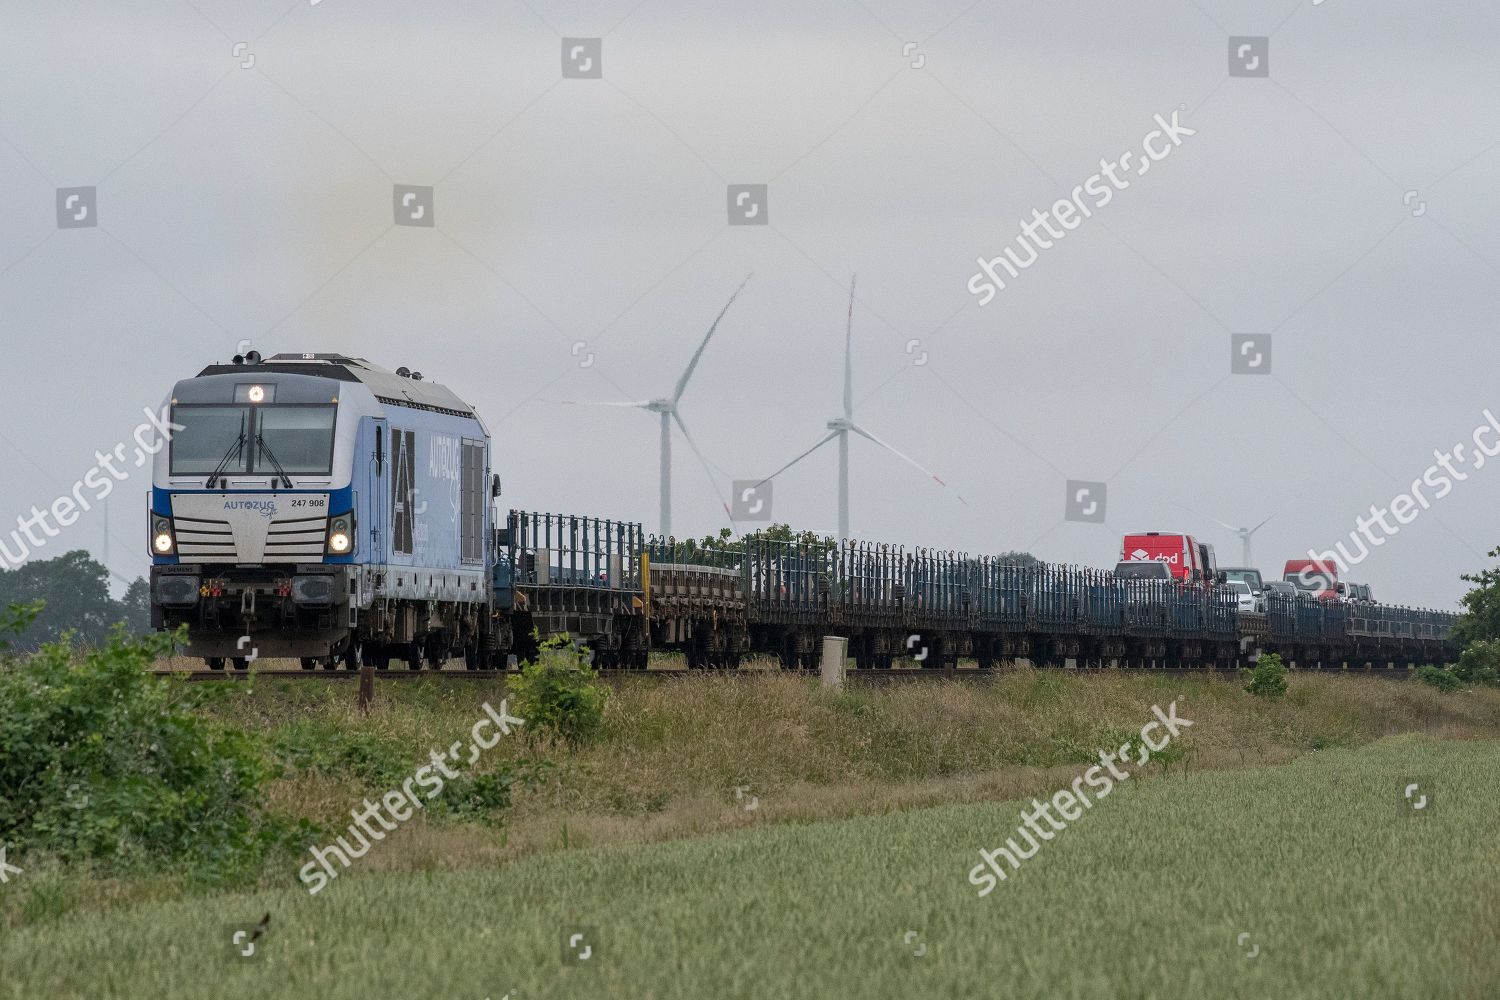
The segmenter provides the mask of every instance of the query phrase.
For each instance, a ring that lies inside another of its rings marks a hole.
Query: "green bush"
[[[188,710],[187,702],[210,695],[205,690],[188,690],[186,681],[166,682],[148,673],[157,658],[169,652],[174,636],[131,639],[119,628],[101,648],[79,652],[67,641],[43,646],[37,653],[0,663],[0,840],[15,850],[99,863],[106,871],[159,867],[162,861],[189,862],[208,878],[229,875],[261,857],[275,839],[259,805],[267,768],[247,735],[207,721]]]
[[[511,807],[514,788],[533,788],[543,784],[556,767],[552,761],[524,759],[500,765],[496,770],[464,775],[448,782],[443,797],[434,803],[437,812],[445,812],[461,818],[485,820],[493,827],[499,815]]]
[[[599,681],[586,653],[564,635],[543,642],[537,659],[523,667],[520,675],[510,680],[508,686],[514,714],[525,720],[524,732],[531,734],[549,732],[574,742],[585,741],[598,731],[609,692]]]
[[[1448,692],[1456,690],[1463,686],[1463,682],[1452,670],[1430,666],[1424,666],[1417,671],[1417,679],[1439,689],[1441,691]]]
[[[1285,695],[1288,689],[1287,669],[1279,655],[1274,653],[1267,653],[1261,655],[1245,686],[1245,690],[1258,697],[1278,698]]]
[[[1457,663],[1452,669],[1453,674],[1465,683],[1477,685],[1500,686],[1500,640],[1477,640],[1468,645],[1461,654]]]

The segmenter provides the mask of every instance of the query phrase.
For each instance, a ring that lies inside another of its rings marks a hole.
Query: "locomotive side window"
[[[415,461],[415,431],[393,429],[391,431],[392,491],[391,507],[393,529],[392,533],[393,551],[400,554],[411,555],[413,551],[415,494],[413,472]]]

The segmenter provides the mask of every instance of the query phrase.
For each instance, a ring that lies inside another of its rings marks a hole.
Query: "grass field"
[[[737,828],[743,820],[734,789],[749,785],[766,820],[802,822],[941,804],[988,801],[1048,791],[1150,719],[1149,706],[1182,698],[1188,716],[1203,721],[1186,735],[1187,767],[1213,769],[1285,762],[1313,750],[1363,745],[1384,736],[1414,732],[1459,739],[1500,739],[1500,691],[1487,689],[1447,696],[1425,685],[1358,677],[1298,676],[1285,700],[1256,699],[1231,680],[1118,673],[1078,677],[1054,671],[1020,670],[988,684],[941,683],[830,693],[803,678],[775,676],[748,681],[707,676],[663,682],[632,680],[615,687],[599,738],[588,745],[531,747],[508,740],[492,752],[497,761],[521,755],[543,757],[557,768],[547,786],[518,794],[503,844],[492,829],[474,826],[414,827],[405,848],[368,859],[372,867],[417,871],[493,863],[536,852],[613,843],[646,842]],[[366,719],[354,709],[352,686],[263,680],[213,709],[224,720],[267,736],[290,766],[270,790],[274,805],[332,824],[365,795],[384,791],[428,752],[467,732],[483,702],[504,696],[497,682],[412,682],[379,686],[376,710]]]
[[[1018,802],[952,806],[801,825],[760,825],[756,813],[742,811],[747,829],[679,842],[568,851],[528,858],[498,869],[420,875],[350,872],[316,898],[292,888],[137,906],[13,931],[0,941],[0,997],[11,998],[388,998],[607,998],[1072,997],[1479,998],[1500,995],[1500,963],[1493,936],[1500,914],[1500,812],[1492,805],[1500,769],[1500,744],[1397,737],[1364,748],[1321,751],[1284,766],[1143,777],[1099,804],[984,900],[965,879],[980,847],[999,845],[1018,823]],[[273,916],[258,961],[232,958],[227,926]],[[595,953],[584,965],[564,966],[562,940],[569,928],[589,928]],[[1427,783],[1428,812],[1403,816],[1400,789],[1415,776]]]

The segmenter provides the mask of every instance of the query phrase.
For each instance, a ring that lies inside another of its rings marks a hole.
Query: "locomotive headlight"
[[[234,389],[234,402],[254,404],[272,403],[276,402],[276,384],[237,384]]]
[[[172,555],[175,551],[175,538],[171,519],[157,515],[153,515],[152,522],[152,539],[151,543],[154,554],[160,556]]]
[[[333,555],[344,555],[352,552],[354,535],[354,521],[353,512],[331,518],[329,525],[326,549],[327,553]]]

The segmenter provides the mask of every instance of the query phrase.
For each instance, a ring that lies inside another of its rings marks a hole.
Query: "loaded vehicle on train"
[[[1220,582],[1213,546],[1198,541],[1193,535],[1158,532],[1143,532],[1124,535],[1120,562],[1156,562],[1165,564],[1174,579],[1194,583],[1208,583]]]
[[[1281,652],[1299,665],[1447,662],[1455,658],[1451,614],[1373,604],[1321,601],[1309,593],[1268,593],[1265,613],[1239,613],[1240,600],[1219,576],[1212,549],[1190,536],[1153,533],[1126,536],[1120,572],[860,541],[751,535],[708,545],[646,536],[637,522],[513,511],[499,518],[489,433],[476,411],[450,390],[403,368],[394,372],[342,355],[278,355],[265,361],[253,353],[176,383],[167,402],[174,433],[156,456],[149,514],[152,620],[159,629],[187,628],[187,654],[244,670],[254,658],[297,658],[305,669],[403,661],[413,670],[461,657],[471,670],[532,657],[538,638],[563,634],[588,647],[597,666],[644,669],[651,650],[680,652],[690,667],[736,667],[747,654],[769,655],[788,667],[811,667],[824,635],[844,635],[857,668],[953,668],[964,658],[982,669],[1023,657],[1036,664],[1232,666],[1257,649]]]
[[[1337,563],[1331,560],[1295,559],[1285,562],[1283,580],[1295,587],[1301,592],[1309,594],[1321,600],[1338,600],[1346,589],[1339,579],[1339,571]]]
[[[1260,596],[1265,589],[1265,583],[1260,570],[1250,567],[1220,567],[1226,582],[1233,583],[1237,581],[1245,583],[1255,595]]]

